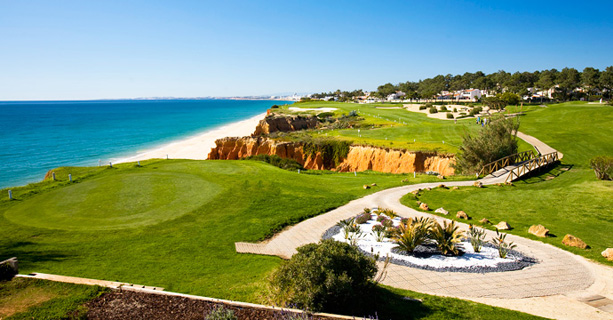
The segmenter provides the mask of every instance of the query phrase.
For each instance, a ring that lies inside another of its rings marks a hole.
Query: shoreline
[[[210,151],[215,145],[215,140],[227,137],[237,137],[250,136],[254,131],[256,126],[266,115],[266,113],[262,113],[247,119],[233,122],[203,131],[194,135],[189,136],[149,149],[142,151],[137,151],[136,155],[120,158],[112,159],[112,163],[122,163],[140,161],[151,159],[179,159],[206,160]]]

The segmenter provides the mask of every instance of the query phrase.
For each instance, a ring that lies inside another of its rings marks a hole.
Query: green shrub
[[[506,258],[509,251],[516,247],[516,245],[512,242],[508,243],[505,239],[507,235],[508,234],[500,233],[499,232],[497,228],[496,231],[497,236],[491,241],[497,249],[499,253],[499,257],[504,259],[505,258]]]
[[[519,127],[519,123],[512,118],[506,118],[502,115],[498,115],[493,116],[485,127],[474,137],[469,134],[465,134],[454,166],[457,171],[465,174],[478,172],[482,166],[486,164],[507,156],[517,153],[518,147],[517,136],[517,131]]]
[[[225,308],[226,307],[220,306],[216,306],[203,318],[206,320],[237,320],[237,317],[235,316],[233,311]]]
[[[430,108],[433,107],[433,104],[429,102],[424,105],[426,108]]]
[[[601,180],[613,180],[613,156],[598,156],[590,159],[590,166],[594,171],[597,178]]]
[[[325,167],[330,168],[338,166],[347,155],[352,142],[350,141],[343,141],[330,138],[317,138],[306,140],[303,144],[303,150],[305,159],[310,156],[314,157],[317,153],[321,153],[322,161]]]
[[[469,231],[468,233],[472,248],[473,247],[473,252],[480,252],[485,241],[485,232],[483,229],[479,229],[470,224],[469,227]]]
[[[451,113],[447,113],[446,115],[447,119],[453,119],[454,117],[455,116]]]
[[[453,110],[454,113],[457,112],[457,108],[454,107]]]
[[[397,248],[407,253],[412,253],[417,246],[422,244],[428,239],[432,225],[432,219],[421,217],[423,218],[414,218],[406,223],[401,223],[398,227],[397,231],[392,236],[392,238],[397,245]]]
[[[460,254],[459,250],[456,245],[456,244],[460,242],[464,231],[460,231],[458,225],[457,227],[454,220],[448,225],[446,220],[442,226],[438,223],[433,223],[433,227],[431,231],[431,239],[436,241],[437,247],[443,255],[450,255],[454,256]]]
[[[428,108],[426,105],[420,105],[419,108],[419,110],[424,110]]]
[[[445,112],[450,111],[445,107],[447,106],[442,106],[440,109],[441,112]]]
[[[333,112],[323,112],[318,114],[317,113],[317,117],[320,119],[324,119],[335,116]]]
[[[293,159],[282,158],[276,155],[256,155],[251,157],[242,158],[242,160],[253,160],[265,162],[282,169],[293,171],[297,171],[299,169],[304,170],[303,166],[295,160]]]
[[[355,222],[358,224],[363,224],[370,220],[371,216],[370,213],[363,213],[359,215],[356,218]]]
[[[271,276],[270,283],[271,294],[275,303],[282,306],[291,306],[312,311],[341,312],[354,311],[369,302],[371,290],[374,288],[373,279],[377,271],[377,267],[374,260],[365,256],[357,248],[345,243],[338,242],[331,239],[326,239],[317,244],[310,244],[297,248],[297,253],[288,261],[275,270]]]
[[[438,111],[436,107],[433,106],[429,108],[429,113],[432,114],[438,113]]]
[[[272,108],[270,109],[276,109],[280,107],[278,105],[274,105],[270,107]]]

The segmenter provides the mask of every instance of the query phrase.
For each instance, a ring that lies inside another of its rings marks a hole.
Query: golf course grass
[[[520,131],[536,137],[564,154],[561,164],[550,171],[514,182],[514,186],[488,186],[483,188],[465,187],[455,190],[437,188],[430,191],[423,191],[419,197],[408,195],[401,200],[406,205],[417,208],[417,200],[424,202],[434,209],[442,207],[452,213],[462,210],[472,217],[472,222],[476,224],[484,217],[496,224],[500,221],[507,221],[514,229],[508,232],[548,243],[607,265],[613,265],[613,261],[607,261],[600,253],[605,249],[613,246],[613,238],[610,233],[613,228],[613,181],[601,181],[596,179],[593,171],[589,166],[589,159],[599,155],[613,155],[613,107],[593,105],[575,102],[549,106],[549,108],[531,107],[521,119]],[[571,234],[583,240],[591,247],[587,250],[565,246],[561,242],[565,234]],[[541,224],[548,228],[554,236],[546,238],[539,238],[527,233],[528,229],[532,224]],[[447,217],[455,219],[455,215],[451,214]]]

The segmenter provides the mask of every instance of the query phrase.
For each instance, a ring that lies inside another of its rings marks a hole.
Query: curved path
[[[509,234],[507,239],[517,244],[516,250],[538,259],[539,263],[521,270],[504,272],[484,273],[439,272],[389,264],[386,277],[381,283],[394,287],[431,294],[458,297],[542,315],[559,318],[579,318],[583,317],[608,319],[613,318],[613,314],[608,312],[608,308],[613,308],[613,301],[601,299],[602,309],[598,309],[580,301],[597,299],[594,297],[613,298],[613,269],[599,265],[559,248],[537,241]],[[402,217],[412,217],[421,216],[430,217],[440,222],[447,219],[438,216],[414,210],[401,204],[400,198],[413,190],[436,187],[440,182],[405,186],[384,190],[353,201],[334,210],[302,222],[283,231],[268,241],[261,243],[235,243],[237,252],[274,255],[289,259],[296,252],[296,248],[305,244],[318,242],[325,231],[341,220],[353,217],[367,207],[371,208],[380,206],[393,209]],[[511,168],[504,168],[478,181],[485,185],[503,183]],[[542,153],[555,152],[552,148],[535,138],[524,134],[517,134],[521,138],[532,144]],[[541,302],[531,307],[526,298],[556,296],[556,301],[548,301],[548,306],[561,305],[547,309]],[[456,186],[472,186],[474,181],[444,182],[447,187]],[[559,313],[572,307],[580,311]],[[486,229],[488,239],[496,233]],[[460,228],[468,229],[468,224],[460,223]]]

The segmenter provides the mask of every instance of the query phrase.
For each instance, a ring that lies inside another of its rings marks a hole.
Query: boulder
[[[428,211],[430,210],[427,204],[425,203],[421,203],[419,207],[421,210]]]
[[[511,227],[507,222],[503,221],[502,221],[495,225],[495,227],[499,230],[510,230],[511,228]]]
[[[601,253],[603,257],[610,261],[613,261],[613,248],[608,248]]]
[[[438,175],[437,178],[440,179],[445,179],[445,176],[442,175]]]
[[[18,262],[17,258],[14,257],[0,262],[0,281],[6,281],[11,280],[14,276],[18,274]]]
[[[423,190],[429,191],[432,189],[429,187],[428,187]]]
[[[547,237],[549,232],[549,229],[548,229],[543,226],[539,224],[540,225],[533,225],[529,228],[528,232],[538,237]]]
[[[443,184],[441,184],[436,187],[440,188],[445,188],[447,187]]]
[[[505,185],[509,186],[513,186],[513,183],[509,181],[504,183],[506,184]]]
[[[480,188],[482,188],[482,183],[479,181],[475,181],[473,184],[473,186]]]
[[[453,188],[452,186],[452,190],[457,190],[460,188],[458,186],[454,186]]]
[[[363,189],[370,189],[370,186],[366,185],[363,185]]]
[[[422,189],[419,189],[411,191],[412,194],[417,195],[421,190]]]
[[[458,211],[456,215],[456,217],[460,219],[464,219],[468,220],[469,218],[469,216],[463,211]]]
[[[588,245],[580,239],[572,235],[568,234],[566,234],[563,239],[562,242],[564,245],[569,246],[575,247],[583,249],[587,249]]]
[[[377,186],[377,184],[376,183],[372,183],[371,186]]]
[[[486,218],[484,218],[480,220],[480,223],[485,224],[491,224],[491,222]]]
[[[436,209],[435,211],[436,213],[440,213],[446,215],[450,214],[449,213],[448,211],[441,207],[441,208]]]

